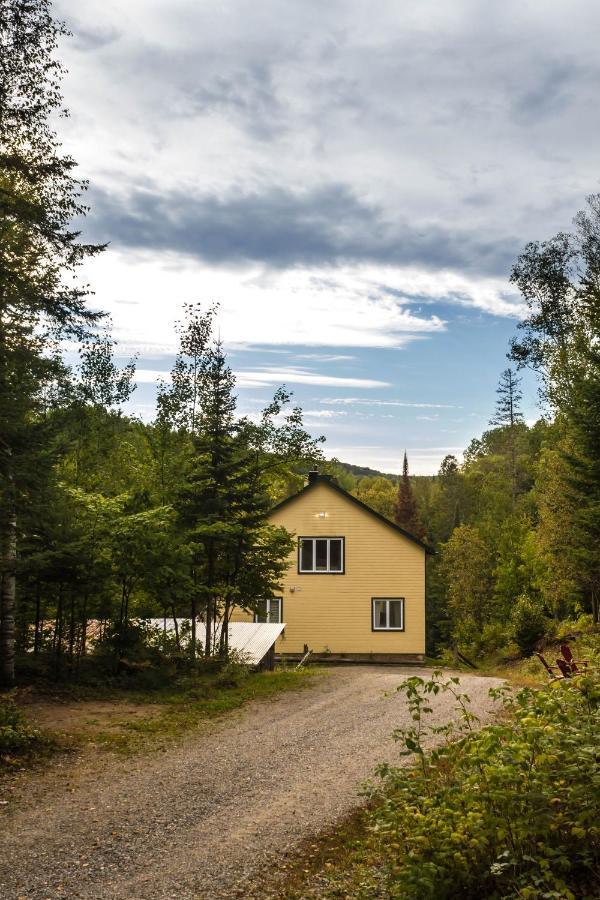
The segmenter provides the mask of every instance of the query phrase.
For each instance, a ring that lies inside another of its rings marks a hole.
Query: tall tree
[[[506,435],[507,457],[510,473],[512,502],[514,507],[517,494],[517,453],[518,425],[523,424],[523,417],[520,406],[522,395],[520,388],[521,379],[515,374],[511,368],[507,368],[501,374],[496,392],[498,396],[495,413],[489,423],[503,429]]]
[[[19,510],[26,499],[27,472],[35,466],[35,445],[29,434],[43,401],[45,388],[63,373],[55,348],[60,337],[81,337],[100,317],[85,306],[87,291],[72,278],[81,261],[103,248],[82,243],[70,226],[72,219],[87,212],[80,199],[84,184],[73,177],[74,159],[63,155],[51,122],[62,109],[60,82],[64,70],[54,56],[59,38],[67,33],[63,24],[53,19],[49,0],[0,0],[0,543],[0,684],[7,686],[14,682],[14,621]]]
[[[570,530],[576,541],[571,553],[578,559],[594,616],[598,619],[598,596],[600,577],[597,561],[600,556],[600,498],[597,491],[600,474],[600,433],[598,427],[598,405],[600,401],[600,245],[600,194],[588,197],[588,206],[575,219],[575,231],[568,235],[559,235],[543,244],[528,245],[515,267],[513,278],[520,288],[530,308],[530,314],[523,324],[526,340],[513,343],[512,355],[519,365],[530,365],[543,375],[546,395],[556,411],[557,419],[565,430],[562,446],[562,455],[568,470],[562,490],[570,499],[564,507],[573,511]]]
[[[217,629],[220,635],[218,649],[223,655],[227,654],[228,624],[235,605],[253,611],[260,601],[272,596],[287,565],[287,557],[293,545],[291,538],[284,530],[267,524],[271,505],[265,477],[270,465],[269,456],[282,438],[272,420],[280,413],[281,405],[276,399],[257,425],[236,417],[235,379],[227,364],[221,343],[217,341],[206,349],[202,363],[202,374],[198,384],[197,430],[193,436],[193,461],[178,503],[180,518],[188,533],[194,568],[194,595],[193,618],[201,608],[205,626],[204,653],[208,655],[214,652]],[[301,422],[289,420],[283,427],[292,433],[301,431]],[[193,623],[191,653],[195,653],[195,628]]]
[[[419,539],[425,538],[425,530],[420,518],[417,502],[414,496],[409,476],[408,460],[406,450],[404,453],[402,474],[398,484],[398,490],[394,510],[394,519],[397,524]]]

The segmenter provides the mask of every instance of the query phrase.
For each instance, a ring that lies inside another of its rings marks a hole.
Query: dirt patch
[[[56,698],[35,698],[21,703],[28,720],[33,726],[59,733],[67,737],[71,736],[80,738],[108,731],[124,731],[134,722],[158,717],[165,709],[158,704],[136,704],[125,701],[97,701],[93,700],[67,701]]]
[[[3,853],[0,863],[0,896],[33,900],[62,897],[161,900],[177,897],[183,900],[266,897],[263,875],[282,868],[301,842],[339,823],[360,802],[358,788],[380,760],[398,762],[396,745],[391,739],[392,729],[409,721],[404,697],[393,690],[412,671],[408,668],[351,666],[333,671],[307,691],[276,695],[211,723],[163,753],[118,759],[106,754],[99,763],[84,756],[76,767],[57,762],[43,779],[27,778],[2,810]],[[472,699],[472,710],[485,722],[496,712],[487,692],[498,680],[465,675],[460,680]],[[441,693],[432,702],[435,722],[446,722],[456,715],[452,698]]]

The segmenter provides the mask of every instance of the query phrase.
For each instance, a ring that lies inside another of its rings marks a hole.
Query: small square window
[[[404,631],[404,598],[372,598],[372,630],[377,631]]]

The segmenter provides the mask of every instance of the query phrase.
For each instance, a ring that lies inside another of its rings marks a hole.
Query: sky
[[[459,454],[493,417],[497,381],[524,307],[509,281],[511,266],[525,244],[567,229],[588,194],[598,191],[598,111],[600,6],[591,0],[513,2],[382,0],[377,5],[361,0],[251,0],[130,0],[125,4],[111,0],[56,0],[55,11],[74,32],[59,51],[69,71],[62,90],[71,115],[58,125],[65,148],[79,163],[79,174],[90,181],[85,238],[109,243],[108,251],[86,266],[85,277],[95,291],[94,303],[111,314],[119,359],[138,353],[137,388],[128,409],[151,420],[156,378],[170,370],[177,344],[173,326],[186,302],[219,303],[218,329],[237,377],[240,412],[253,414],[263,406],[281,383],[293,391],[311,433],[326,435],[325,455],[390,472],[399,472],[405,448],[413,474],[434,473],[447,453]],[[524,376],[524,413],[529,421],[540,415],[534,379]]]

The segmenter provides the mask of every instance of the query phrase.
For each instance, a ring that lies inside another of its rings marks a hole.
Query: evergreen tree
[[[523,417],[520,407],[522,396],[520,388],[521,379],[517,377],[510,367],[501,373],[498,387],[496,391],[498,397],[495,414],[489,423],[503,429],[506,436],[507,454],[511,483],[511,494],[513,507],[516,501],[517,491],[517,455],[518,425],[523,424]]]
[[[206,315],[197,307],[186,308],[186,318],[179,328],[180,350],[175,365],[177,377],[172,380],[172,388],[163,390],[159,416],[163,416],[163,427],[170,421],[190,435],[190,452],[183,483],[175,498],[175,506],[187,536],[192,567],[191,614],[192,619],[191,652],[196,653],[196,622],[201,613],[204,619],[204,653],[213,653],[216,631],[220,633],[219,652],[227,654],[227,625],[235,605],[253,612],[260,600],[272,597],[287,564],[287,556],[292,547],[289,535],[282,529],[269,526],[268,517],[273,504],[270,488],[274,478],[288,478],[290,466],[306,460],[311,464],[319,457],[318,444],[303,429],[301,409],[295,408],[285,414],[291,396],[280,388],[257,422],[238,417],[234,375],[229,367],[220,341],[211,341],[212,310]]]
[[[405,450],[403,461],[403,469],[401,477],[399,481],[396,501],[394,507],[394,522],[416,537],[422,540],[425,536],[425,531],[419,515],[417,502],[412,490],[409,475],[407,454]]]
[[[70,228],[71,219],[86,212],[79,199],[85,186],[73,177],[74,160],[60,154],[60,145],[52,127],[52,118],[61,111],[60,79],[63,69],[54,56],[58,40],[67,30],[51,17],[49,0],[0,0],[0,475],[0,684],[9,685],[14,682],[14,617],[16,593],[18,518],[28,495],[26,484],[36,467],[36,456],[42,445],[36,420],[48,388],[64,371],[55,350],[61,336],[81,337],[100,317],[85,306],[86,288],[77,286],[72,277],[81,261],[103,248],[80,243],[78,233]]]
[[[520,385],[522,379],[517,377],[510,367],[501,373],[498,387],[496,391],[498,398],[495,413],[489,424],[513,429],[516,424],[523,421],[523,416],[519,406],[522,396]]]
[[[180,519],[187,531],[193,565],[192,654],[196,652],[195,618],[199,610],[203,612],[205,628],[204,653],[209,656],[215,649],[227,656],[228,624],[235,605],[253,612],[261,600],[272,597],[286,566],[293,542],[285,530],[268,524],[268,516],[272,505],[265,481],[266,469],[262,457],[266,449],[265,439],[273,424],[264,416],[259,431],[243,420],[236,420],[235,379],[227,364],[221,343],[217,342],[205,350],[198,383],[197,406],[197,429],[193,437],[193,461],[178,503]],[[220,636],[218,648],[214,646],[218,628]]]

